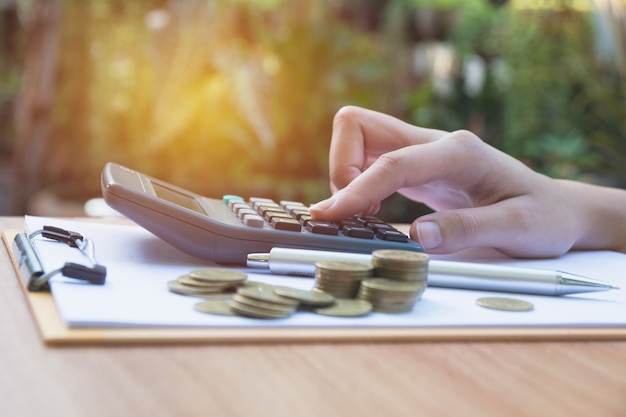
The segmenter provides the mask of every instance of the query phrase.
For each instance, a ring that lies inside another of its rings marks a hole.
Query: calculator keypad
[[[273,229],[286,231],[301,232],[305,231],[316,234],[343,236],[362,239],[377,239],[399,242],[407,242],[409,237],[391,225],[373,216],[356,216],[337,222],[324,221],[312,219],[307,206],[300,202],[294,201],[281,201],[277,203],[271,199],[261,198],[251,198],[247,201],[238,196],[226,195],[222,200],[237,217],[248,227],[262,228],[268,225]]]

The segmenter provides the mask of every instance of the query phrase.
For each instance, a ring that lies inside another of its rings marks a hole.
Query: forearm
[[[579,224],[580,228],[578,237],[572,248],[576,249],[607,249],[626,253],[626,190],[606,187],[565,180],[557,180],[566,190],[571,202],[580,208]]]

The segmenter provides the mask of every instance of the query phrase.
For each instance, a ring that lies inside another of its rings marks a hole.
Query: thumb
[[[421,244],[426,252],[436,254],[450,253],[472,247],[485,246],[495,248],[511,255],[528,255],[530,248],[526,248],[519,245],[521,237],[529,232],[525,227],[524,219],[517,215],[519,211],[506,210],[501,204],[480,207],[441,211],[423,216],[415,220],[412,225],[410,231],[411,238]]]

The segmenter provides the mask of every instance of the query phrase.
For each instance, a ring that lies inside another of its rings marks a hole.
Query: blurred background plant
[[[47,205],[33,203],[45,189],[81,203],[99,194],[99,174],[106,161],[115,161],[214,198],[226,193],[315,201],[328,195],[327,158],[333,115],[342,105],[354,104],[389,113],[409,122],[448,130],[467,129],[546,174],[623,186],[626,175],[626,21],[625,0],[313,0],[306,2],[287,0],[0,0],[0,150],[12,165],[12,194],[6,194],[4,213],[53,212]],[[426,208],[393,197],[385,205],[385,216],[393,221],[409,221]]]
[[[390,68],[383,59],[382,44],[368,31],[342,21],[341,12],[328,1],[300,2],[275,0],[255,1],[101,1],[65,0],[61,5],[57,33],[42,34],[43,30],[53,28],[51,2],[36,5],[48,25],[32,27],[32,39],[58,37],[58,55],[45,62],[41,54],[34,55],[31,68],[37,68],[35,77],[41,77],[40,68],[54,72],[53,103],[44,115],[32,112],[21,125],[23,149],[19,162],[24,174],[36,188],[69,182],[74,193],[98,195],[100,170],[109,159],[212,197],[230,193],[276,196],[311,201],[327,194],[327,185],[319,180],[326,176],[326,162],[333,113],[343,104],[356,103],[375,107]],[[48,130],[44,141],[33,132],[37,123]],[[28,101],[37,101],[38,92],[24,95]]]
[[[429,80],[410,92],[407,107],[413,112],[407,116],[412,122],[448,129],[470,129],[495,146],[523,160],[532,167],[551,176],[571,178],[624,186],[626,154],[626,3],[622,0],[577,1],[573,0],[520,1],[494,1],[460,2],[457,8],[457,23],[450,34],[446,49],[434,49],[438,60],[446,62],[428,70]]]

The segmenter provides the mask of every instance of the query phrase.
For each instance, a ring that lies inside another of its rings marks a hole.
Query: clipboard
[[[348,343],[363,342],[465,341],[535,340],[626,340],[626,327],[604,327],[456,327],[428,328],[420,327],[408,328],[368,327],[340,328],[326,327],[294,328],[264,327],[226,328],[222,327],[200,328],[161,328],[157,327],[141,328],[69,328],[61,317],[51,293],[29,291],[19,266],[18,260],[12,249],[13,241],[21,230],[5,230],[2,236],[18,280],[43,341],[49,345],[86,345],[139,344],[208,344],[259,343],[311,343],[334,342]]]

